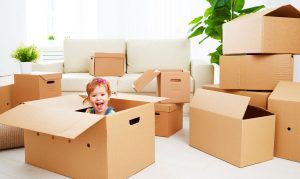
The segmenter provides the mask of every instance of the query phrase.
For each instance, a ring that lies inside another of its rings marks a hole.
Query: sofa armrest
[[[45,62],[34,63],[32,67],[33,69],[33,71],[40,71],[55,72],[59,72],[63,73],[63,65],[64,61],[62,60],[57,60],[53,61],[49,61]]]
[[[213,84],[214,80],[214,68],[212,64],[205,63],[203,62],[199,59],[192,59],[191,62],[191,74],[194,80],[194,91],[198,88],[202,87],[205,84]]]

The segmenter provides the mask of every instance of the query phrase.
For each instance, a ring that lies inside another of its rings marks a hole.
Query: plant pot
[[[22,74],[30,74],[32,71],[32,62],[20,62],[20,70]]]

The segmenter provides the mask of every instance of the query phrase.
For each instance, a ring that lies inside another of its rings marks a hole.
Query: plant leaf
[[[198,23],[202,20],[203,16],[200,16],[193,19],[193,20],[189,22],[189,25],[193,24]]]
[[[209,7],[211,8],[208,8],[205,10],[204,17],[207,17],[212,14],[213,10],[213,7]]]
[[[245,2],[245,0],[235,0],[233,3],[233,11],[237,12],[243,9]]]
[[[192,32],[188,37],[188,39],[192,38],[201,34],[202,34],[205,29],[203,26],[198,27],[194,32]]]
[[[257,6],[245,9],[238,11],[241,15],[253,13],[258,11],[266,7],[263,5],[260,6]]]
[[[193,26],[188,32],[190,32],[194,31],[195,28],[199,26],[202,22],[199,22]]]
[[[214,9],[221,8],[227,6],[231,6],[230,2],[231,4],[231,0],[217,0],[216,5],[215,3]]]
[[[219,61],[220,55],[218,52],[219,51],[215,51],[209,54],[210,58],[211,56],[210,61],[211,63],[215,63],[215,64],[219,65]]]

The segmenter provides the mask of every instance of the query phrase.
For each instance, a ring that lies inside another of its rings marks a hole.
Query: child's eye
[[[101,96],[105,96],[104,92],[102,95],[101,93]]]
[[[92,95],[92,97],[96,97],[96,95]]]

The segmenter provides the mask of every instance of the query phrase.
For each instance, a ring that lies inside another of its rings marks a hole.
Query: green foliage
[[[188,23],[191,27],[188,33],[188,39],[203,35],[205,36],[199,41],[199,45],[208,38],[212,38],[218,41],[220,44],[215,51],[209,54],[211,58],[211,63],[219,64],[219,58],[222,53],[222,25],[227,22],[232,20],[240,16],[256,12],[265,7],[264,5],[257,6],[245,9],[244,10],[245,0],[206,0],[210,5],[210,7],[206,9],[203,15],[195,18]]]
[[[38,50],[36,46],[32,45],[28,46],[20,45],[16,50],[11,53],[11,57],[16,59],[17,60],[21,62],[35,62],[40,56],[39,50]]]
[[[48,40],[54,40],[55,38],[55,36],[53,35],[49,35],[48,38]]]

